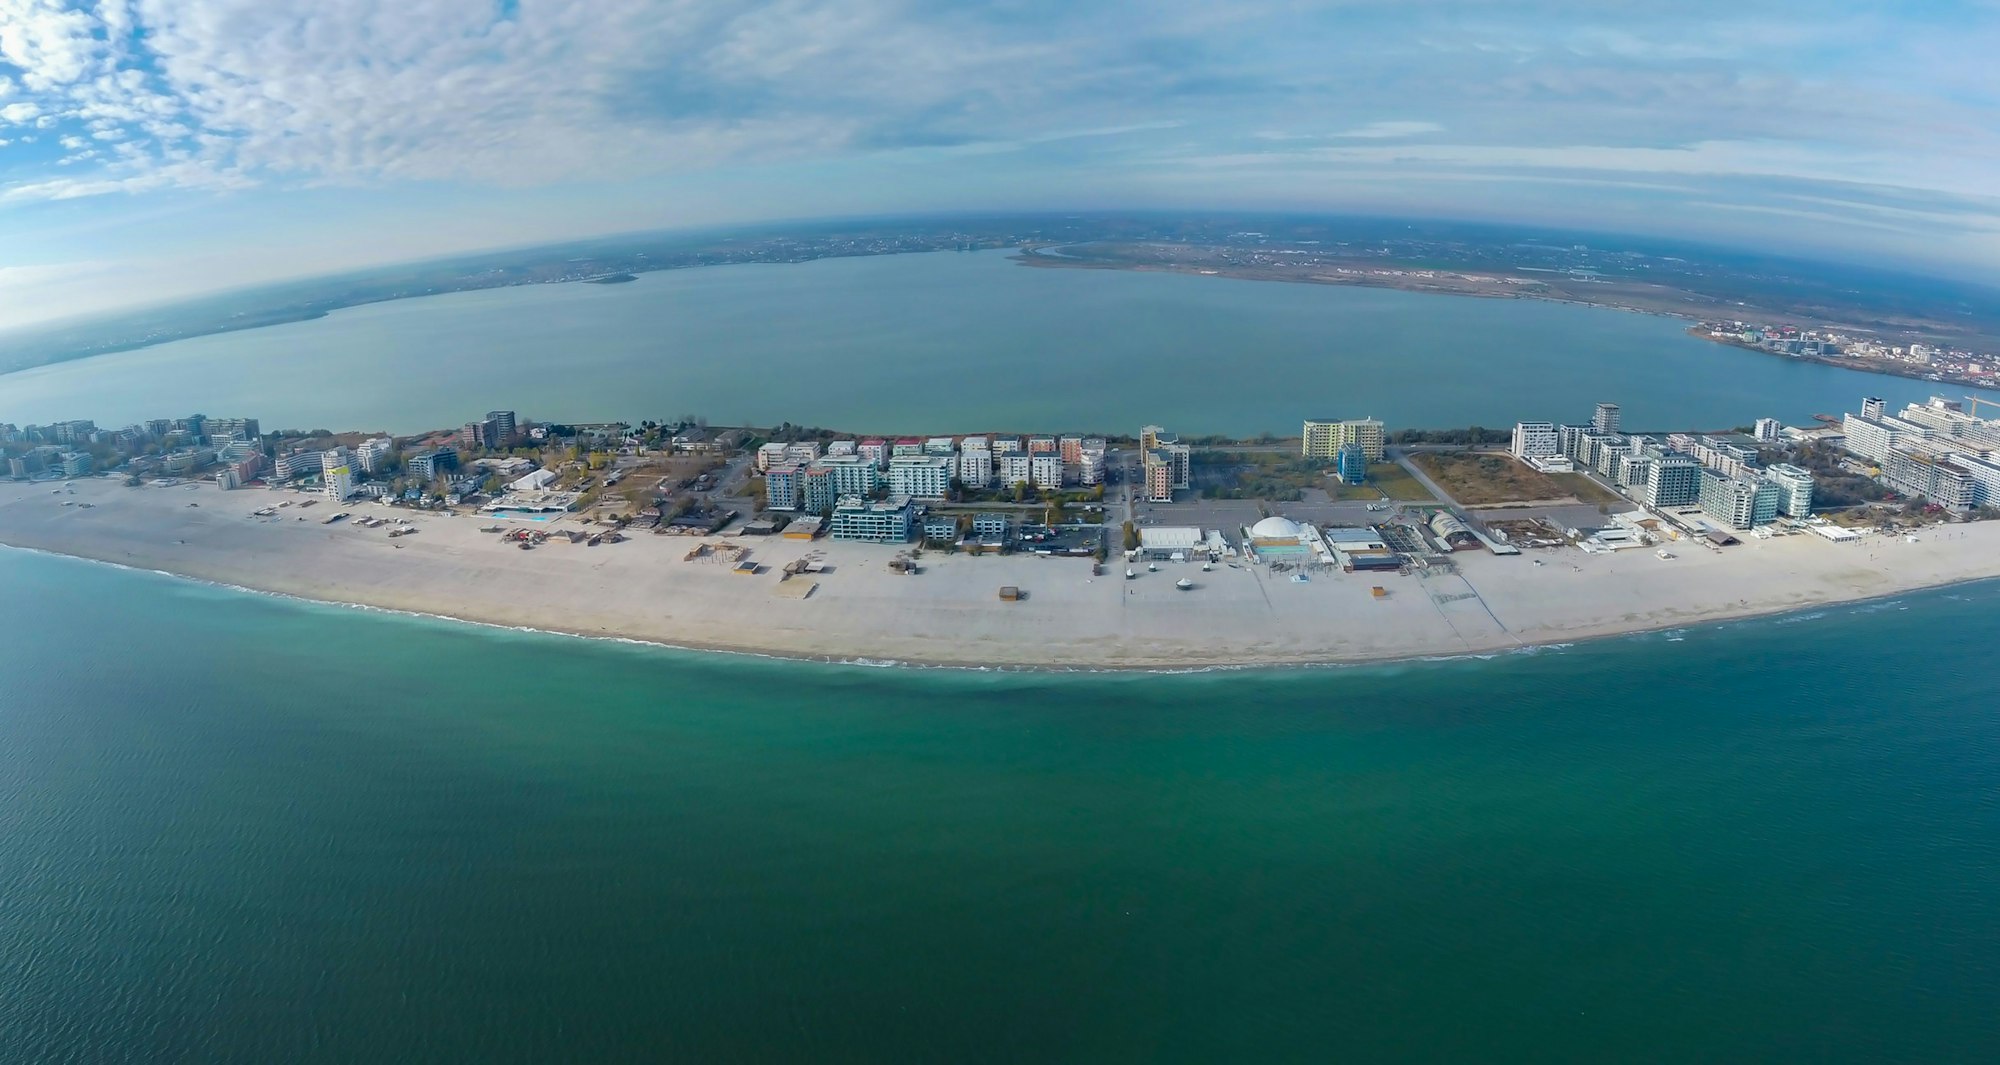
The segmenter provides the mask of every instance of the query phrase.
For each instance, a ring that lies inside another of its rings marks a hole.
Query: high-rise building
[[[1058,440],[1058,451],[1063,462],[1067,465],[1074,466],[1082,462],[1083,438],[1075,436],[1064,436]]]
[[[1164,455],[1171,470],[1172,486],[1175,490],[1188,490],[1191,486],[1191,451],[1188,445],[1172,442],[1163,442],[1159,450]]]
[[[1048,491],[1059,491],[1063,482],[1063,463],[1059,454],[1052,451],[1031,454],[1031,476],[1036,487]]]
[[[1159,426],[1153,424],[1142,427],[1139,436],[1139,449],[1143,452],[1150,452],[1157,448],[1164,430]]]
[[[1031,455],[1040,454],[1058,454],[1058,442],[1055,437],[1047,436],[1036,436],[1028,438],[1027,445],[1027,450]]]
[[[797,465],[788,463],[773,466],[765,471],[766,509],[773,511],[797,511],[801,505],[803,492],[803,469]]]
[[[350,468],[344,464],[324,469],[323,474],[324,493],[327,497],[337,501],[347,499],[354,494],[354,480]]]
[[[1898,446],[1887,453],[1881,461],[1881,481],[1905,495],[1919,496],[1946,509],[1961,510],[1974,506],[1978,492],[1978,485],[1972,473],[1954,456],[1928,453],[1911,447]]]
[[[1078,483],[1085,486],[1096,486],[1104,483],[1106,445],[1102,438],[1086,438],[1083,443],[1077,468]]]
[[[388,437],[378,437],[363,442],[355,451],[356,461],[362,471],[372,474],[381,471],[394,451],[393,440]]]
[[[1621,427],[1621,413],[1619,405],[1614,403],[1601,402],[1596,405],[1591,424],[1593,429],[1601,433],[1618,433]]]
[[[1336,458],[1340,447],[1350,443],[1360,445],[1369,462],[1380,462],[1384,456],[1385,438],[1383,423],[1372,418],[1339,420],[1329,419],[1305,420],[1302,432],[1302,456],[1330,461]]]
[[[1765,417],[1759,419],[1755,422],[1753,434],[1756,439],[1761,442],[1774,442],[1778,440],[1783,426],[1778,419]]]
[[[322,452],[320,462],[322,472],[338,467],[348,467],[351,473],[358,466],[353,452],[342,444]]]
[[[1544,458],[1554,457],[1562,453],[1560,436],[1556,424],[1548,422],[1518,422],[1514,430],[1511,451],[1518,459]]]
[[[1023,452],[1006,453],[999,456],[1000,480],[1002,487],[1009,488],[1021,483],[1032,483],[1033,479],[1032,457]]]
[[[1339,479],[1344,483],[1351,485],[1360,485],[1366,480],[1367,462],[1365,453],[1359,444],[1350,444],[1342,445],[1336,456],[1336,469]]]
[[[993,454],[984,448],[968,448],[961,451],[958,457],[958,479],[969,488],[982,489],[990,485],[993,479],[994,467]]]
[[[912,498],[940,500],[948,496],[956,465],[951,458],[943,456],[918,456],[895,457],[890,460],[888,481],[891,492]]]
[[[1166,503],[1173,501],[1174,475],[1171,461],[1162,450],[1154,450],[1145,453],[1143,469],[1146,497],[1149,502]]]
[[[1735,476],[1704,469],[1701,476],[1700,505],[1705,514],[1734,529],[1747,529],[1773,521],[1779,511],[1781,491],[1778,484],[1769,480]]]
[[[823,516],[830,513],[838,499],[832,469],[816,464],[805,468],[802,474],[802,507],[806,513]]]
[[[889,454],[889,446],[885,440],[878,438],[869,438],[861,441],[857,448],[857,453],[865,460],[879,468],[885,465]]]
[[[406,462],[406,469],[411,477],[423,481],[431,481],[443,473],[458,468],[458,456],[456,451],[448,447],[442,447],[413,456]]]
[[[493,439],[489,446],[496,447],[510,447],[517,437],[517,426],[516,413],[512,410],[487,412],[485,421],[493,426]]]
[[[1884,410],[1884,400],[1879,397],[1865,397],[1862,402],[1861,417],[1873,420],[1878,420],[1882,417]]]
[[[1811,473],[1794,465],[1780,463],[1771,465],[1762,471],[1764,477],[1779,486],[1780,494],[1778,512],[1786,517],[1803,518],[1811,513],[1814,484]]]
[[[1645,492],[1645,503],[1656,509],[1676,508],[1692,505],[1699,501],[1702,481],[1702,466],[1691,456],[1667,451],[1654,459],[1650,466]]]
[[[1844,416],[1842,430],[1844,438],[1843,448],[1850,452],[1880,463],[1899,441],[1899,433],[1877,417],[1849,413]]]
[[[816,465],[827,471],[831,479],[836,502],[839,498],[850,496],[869,497],[882,485],[882,473],[874,462],[860,455],[846,456],[829,455]]]

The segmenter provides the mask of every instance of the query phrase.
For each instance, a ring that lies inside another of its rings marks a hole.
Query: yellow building
[[[1384,427],[1381,421],[1370,418],[1339,420],[1305,420],[1303,429],[1302,456],[1333,461],[1340,448],[1348,444],[1359,445],[1369,462],[1380,462],[1384,455]]]

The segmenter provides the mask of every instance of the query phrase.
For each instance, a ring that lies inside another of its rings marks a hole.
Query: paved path
[[[1447,493],[1423,471],[1410,460],[1406,452],[1399,449],[1393,455],[1395,461],[1407,472],[1439,500],[1456,511],[1462,512],[1466,509]]]

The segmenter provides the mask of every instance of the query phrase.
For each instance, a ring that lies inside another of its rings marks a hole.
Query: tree
[[[1128,520],[1122,524],[1124,549],[1128,551],[1136,550],[1140,543],[1139,535],[1133,522]]]

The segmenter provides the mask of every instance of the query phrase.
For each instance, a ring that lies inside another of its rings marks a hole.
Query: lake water
[[[212,336],[0,377],[0,421],[37,422],[84,416],[108,425],[194,412],[260,417],[266,428],[378,429],[401,433],[460,424],[498,407],[549,420],[671,419],[692,412],[720,424],[813,424],[864,432],[1095,431],[1130,432],[1154,422],[1186,434],[1296,433],[1303,417],[1376,415],[1395,427],[1508,426],[1519,419],[1585,420],[1599,399],[1624,403],[1627,425],[1643,429],[1731,427],[1772,415],[1792,422],[1855,408],[1864,394],[1902,402],[1965,389],[1792,362],[1692,339],[1679,321],[1594,308],[1154,273],[1026,268],[990,251],[836,259],[799,264],[732,266],[645,274],[632,284],[519,287],[354,307],[314,321]]]
[[[56,558],[0,550],[0,597],[15,617],[0,665],[0,1062],[1093,1061],[1984,1062],[2000,1053],[2000,724],[1984,649],[2000,641],[2000,586],[1988,584],[1848,608],[1490,658],[1342,669],[1115,676],[862,669],[667,652],[301,604]]]

